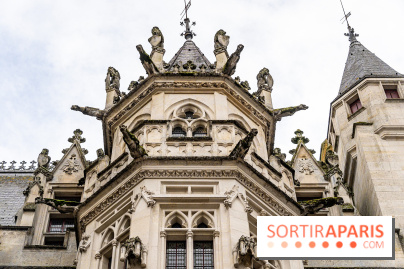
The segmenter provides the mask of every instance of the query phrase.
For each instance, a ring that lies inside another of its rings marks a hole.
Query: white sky
[[[184,4],[182,0],[160,1],[65,0],[51,1],[29,0],[7,1],[3,0],[0,11],[0,115],[1,119],[0,136],[0,160],[10,161],[35,160],[42,148],[48,148],[53,161],[62,158],[61,150],[70,146],[67,139],[77,127],[82,129],[87,140],[82,146],[89,150],[88,159],[92,160],[96,158],[95,150],[103,147],[101,121],[69,109],[73,104],[104,108],[105,100],[104,80],[108,66],[114,66],[121,73],[121,90],[125,91],[131,80],[136,80],[145,73],[135,46],[141,43],[147,52],[151,50],[148,40],[152,26],[158,26],[164,34],[166,53],[164,59],[167,63],[182,45],[185,39],[179,35],[184,29],[179,25],[181,12]],[[229,53],[233,52],[238,44],[245,45],[235,75],[249,81],[252,91],[256,90],[256,75],[262,67],[268,67],[275,81],[272,97],[275,108],[306,104],[310,108],[278,122],[275,145],[286,153],[295,147],[290,141],[299,127],[311,141],[307,146],[319,152],[320,144],[325,138],[330,103],[337,95],[348,51],[349,42],[345,36],[346,26],[339,21],[343,16],[339,0],[293,0],[289,1],[273,0],[268,1],[248,0],[193,0],[189,15],[198,24],[192,29],[198,34],[193,40],[211,62],[215,61],[213,50],[213,37],[217,30],[224,29],[230,37]],[[350,23],[360,35],[358,40],[398,72],[404,73],[403,28],[404,0],[373,1],[369,0],[344,0],[345,9],[352,12]]]

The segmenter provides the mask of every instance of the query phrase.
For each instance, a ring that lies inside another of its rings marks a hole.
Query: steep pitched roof
[[[186,64],[188,61],[192,61],[196,66],[196,71],[200,71],[200,67],[203,63],[206,67],[206,70],[209,70],[211,64],[201,51],[192,40],[187,40],[184,44],[170,61],[168,71],[173,71],[173,66],[177,64],[182,65]]]
[[[351,89],[354,86],[364,79],[370,77],[404,77],[404,75],[399,73],[392,68],[365,47],[358,41],[355,38],[350,45],[349,52],[346,63],[338,95],[340,95]]]

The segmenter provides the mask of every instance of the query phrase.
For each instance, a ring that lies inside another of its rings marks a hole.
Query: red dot
[[[302,245],[303,244],[299,241],[298,240],[295,244],[296,248],[300,248]]]
[[[344,244],[340,241],[339,240],[336,244],[337,248],[341,248],[343,245]]]
[[[329,243],[325,241],[325,242],[322,243],[323,248],[328,248],[329,244]]]
[[[352,248],[355,248],[357,246],[356,242],[352,241],[350,244],[351,249]]]
[[[309,243],[309,247],[312,248],[314,248],[316,244],[314,243],[316,242],[312,241]]]

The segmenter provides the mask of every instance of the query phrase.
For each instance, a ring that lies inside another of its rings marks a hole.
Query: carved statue
[[[87,107],[81,107],[77,105],[73,105],[71,108],[71,110],[78,111],[82,112],[84,115],[88,115],[94,117],[99,120],[102,120],[103,116],[104,116],[105,112],[104,110],[99,110],[101,109],[85,106]]]
[[[230,37],[226,35],[226,33],[224,30],[220,29],[221,30],[217,31],[214,37],[214,53],[217,54],[223,52],[225,52],[228,58],[227,47],[228,46]]]
[[[247,135],[245,138],[240,140],[230,154],[230,157],[235,157],[243,159],[247,153],[251,145],[254,138],[258,133],[257,129],[252,129]]]
[[[294,115],[297,111],[304,110],[308,109],[308,106],[301,104],[301,105],[293,107],[289,107],[285,108],[271,110],[276,120],[281,120],[281,118]]]
[[[260,70],[260,71],[257,75],[257,85],[259,90],[267,90],[272,91],[272,86],[273,88],[274,81],[267,68],[264,68]]]
[[[246,268],[252,268],[253,264],[253,260],[257,257],[257,247],[256,238],[254,237],[241,236],[238,242],[233,250],[233,258],[234,268],[238,268],[240,264]]]
[[[138,81],[131,81],[129,87],[128,86],[128,91],[136,90],[137,89],[139,85]]]
[[[71,156],[66,162],[63,166],[63,170],[66,174],[71,175],[76,172],[77,172],[82,169],[79,163],[76,158],[76,154],[72,154]]]
[[[229,75],[230,76],[234,74],[236,70],[236,66],[240,58],[241,51],[243,50],[244,46],[240,44],[237,48],[235,52],[230,56],[223,70],[223,74]]]
[[[158,70],[152,61],[150,57],[144,50],[142,46],[143,45],[137,45],[136,47],[140,55],[140,59],[143,66],[147,74],[150,75],[155,74],[160,72]]]
[[[107,76],[105,80],[106,84],[106,90],[108,91],[112,89],[113,89],[119,92],[120,84],[120,75],[118,71],[113,67],[109,67],[107,72]],[[120,96],[120,93],[119,94]]]
[[[159,28],[155,26],[154,28],[153,26],[151,33],[152,33],[152,37],[149,38],[148,41],[152,46],[152,50],[163,51],[164,51],[164,37],[162,33]]]
[[[57,210],[62,214],[67,213],[73,213],[76,209],[79,204],[80,206],[80,202],[73,201],[69,201],[53,199],[40,197],[36,197],[35,200],[35,204],[45,204]]]
[[[123,139],[127,146],[128,146],[131,156],[135,159],[148,155],[146,151],[140,144],[138,139],[132,133],[128,131],[127,127],[124,125],[120,125],[120,129],[123,135]]]
[[[251,88],[249,85],[248,81],[244,81],[240,82],[240,84],[245,90],[249,91]]]
[[[45,148],[46,149],[43,149],[39,155],[37,160],[38,164],[38,168],[41,167],[45,168],[49,168],[49,164],[51,160],[51,158],[52,157],[48,156],[49,150]]]
[[[140,264],[141,268],[146,268],[147,263],[147,251],[146,246],[142,243],[141,239],[137,236],[138,237],[128,239],[122,246],[121,249],[120,261],[127,263],[128,267],[125,267],[129,269],[132,268],[137,268],[136,266]]]
[[[97,159],[100,159],[104,157],[105,155],[104,151],[102,150],[104,149],[99,148],[101,149],[97,149],[96,153],[97,155]]]
[[[340,205],[344,203],[344,201],[342,197],[328,197],[326,198],[322,198],[299,202],[302,207],[303,207],[303,211],[301,213],[302,216],[305,216],[309,214],[313,214],[324,208],[332,207],[332,206],[336,205]]]
[[[78,249],[75,260],[74,261],[74,265],[78,265],[77,264],[82,253],[85,252],[90,245],[92,243],[89,240],[90,236],[84,233],[82,235],[82,239],[79,244]]]
[[[140,188],[141,190],[141,195],[146,202],[148,206],[149,207],[153,207],[156,203],[156,202],[153,198],[154,192],[147,190],[148,189],[144,186]]]

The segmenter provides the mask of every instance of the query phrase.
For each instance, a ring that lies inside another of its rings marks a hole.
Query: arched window
[[[172,132],[172,136],[175,137],[184,137],[186,136],[186,132],[181,128],[183,127],[178,126],[176,127],[174,127]]]
[[[196,228],[208,228],[207,224],[206,224],[203,222],[202,222],[196,226],[198,227]]]
[[[201,126],[197,128],[193,133],[193,137],[205,137],[207,136],[207,132],[206,128],[203,127]]]
[[[182,228],[182,225],[179,223],[178,222],[174,223],[171,227],[172,228]]]
[[[188,119],[194,119],[194,112],[190,110],[188,111],[186,111],[185,114],[185,118]]]

